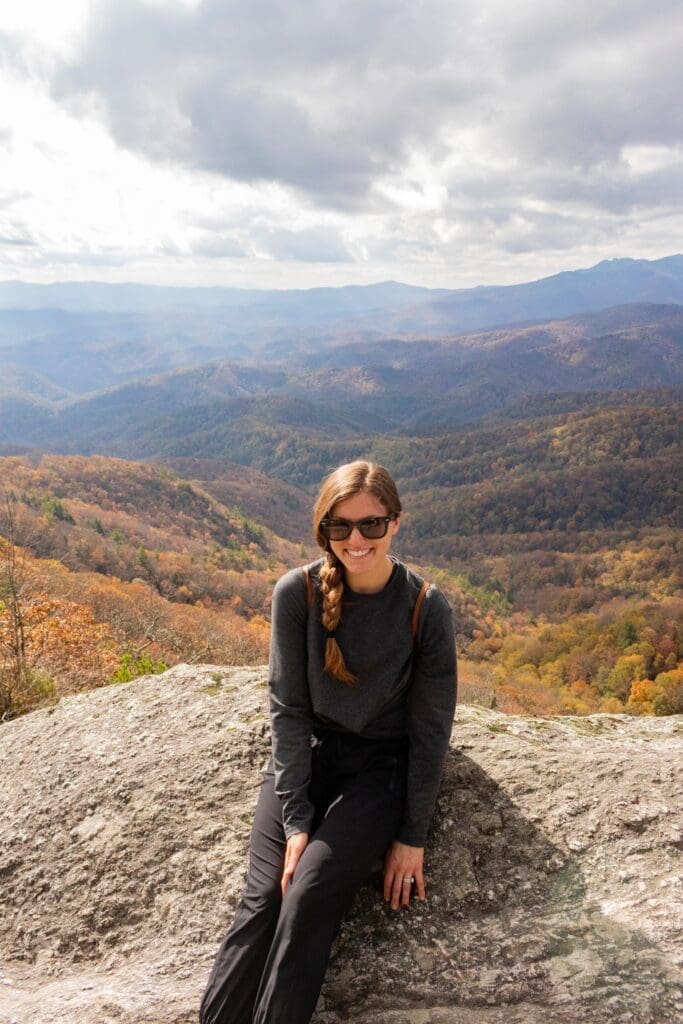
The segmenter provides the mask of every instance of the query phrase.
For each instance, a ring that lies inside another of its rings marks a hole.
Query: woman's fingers
[[[410,876],[405,879],[402,882],[400,901],[400,906],[406,909],[409,905],[410,899],[414,882],[412,877]]]
[[[394,869],[390,862],[390,854],[386,855],[383,880],[383,897],[385,901],[390,900],[394,874]]]
[[[392,909],[407,908],[414,888],[420,900],[424,900],[426,895],[423,871],[423,849],[409,846],[395,841],[388,852],[385,863],[384,882],[384,899],[390,901]]]
[[[392,889],[392,896],[391,905],[392,909],[397,910],[402,905],[407,907],[409,900],[411,885],[409,880],[404,881],[403,877],[397,871]],[[407,897],[408,902],[404,903],[404,897]]]
[[[281,879],[281,889],[283,897],[290,882],[299,860],[308,842],[308,833],[298,833],[288,839],[286,847],[283,871]]]

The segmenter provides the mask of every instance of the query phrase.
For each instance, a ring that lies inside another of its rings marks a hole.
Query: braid
[[[340,564],[332,551],[328,550],[326,554],[326,560],[320,570],[319,575],[323,600],[322,617],[322,623],[327,632],[335,632],[341,618],[341,604],[344,588],[343,577]],[[335,637],[329,635],[326,642],[325,659],[325,669],[334,677],[350,685],[356,684],[357,679],[348,669],[344,661],[343,655]]]

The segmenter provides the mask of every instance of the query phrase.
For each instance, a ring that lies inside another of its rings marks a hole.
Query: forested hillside
[[[0,567],[0,714],[10,714],[79,688],[122,680],[184,660],[235,663],[262,662],[267,656],[269,597],[276,576],[300,557],[298,548],[245,515],[235,505],[227,506],[168,470],[100,457],[15,457],[1,458]]]
[[[312,485],[340,459],[366,456],[393,467],[406,508],[399,549],[445,588],[454,604],[467,693],[518,710],[585,712],[600,709],[667,712],[682,708],[680,574],[680,446],[681,410],[677,392],[665,389],[655,392],[609,393],[602,408],[600,394],[577,395],[578,410],[547,415],[553,404],[566,404],[568,395],[540,403],[537,416],[497,421],[432,437],[365,437],[353,442],[304,440],[294,431],[273,450],[253,431],[251,457],[262,470]]]
[[[147,311],[8,311],[0,317],[0,438],[2,495],[0,623],[4,678],[17,674],[22,640],[17,630],[15,562],[25,573],[31,690],[26,707],[79,685],[105,682],[182,660],[259,661],[266,657],[270,592],[279,573],[316,555],[310,536],[310,507],[319,481],[334,465],[359,457],[384,463],[396,477],[406,510],[396,552],[445,589],[454,610],[464,697],[513,711],[580,712],[603,709],[662,714],[683,709],[680,553],[681,399],[683,392],[683,306],[641,301],[557,320],[462,333],[406,329],[405,293],[388,286],[381,293],[396,312],[378,332],[368,293],[295,297],[255,300],[248,315],[276,317],[257,345],[235,334],[234,304],[218,308],[208,292],[200,309],[160,308],[154,295]],[[432,327],[457,298],[413,293]],[[663,261],[652,280],[654,292],[633,297],[667,299],[678,268]],[[73,622],[76,648],[61,626]]]
[[[430,435],[504,413],[509,407],[561,393],[581,394],[683,386],[683,306],[633,305],[568,320],[431,340],[388,340],[359,343],[342,335],[330,339],[313,334],[303,352],[284,350],[259,360],[245,344],[243,358],[219,359],[148,376],[147,341],[107,355],[107,346],[70,347],[68,359],[49,341],[26,340],[0,349],[4,362],[4,383],[0,380],[0,442],[32,445],[61,452],[104,453],[135,459],[173,456],[222,458],[229,450],[233,459],[253,466],[259,447],[272,449],[295,433],[304,446],[328,435],[344,443],[365,432]],[[178,361],[171,353],[159,354],[156,362],[172,368]],[[185,356],[193,363],[201,356],[190,344]],[[182,348],[182,335],[173,342]]]
[[[396,551],[445,590],[454,609],[465,698],[515,711],[574,712],[626,709],[635,713],[669,713],[683,708],[680,553],[680,407],[673,392],[664,390],[611,397],[605,409],[588,400],[580,411],[495,422],[431,437],[368,436],[349,442],[292,435],[274,451],[263,445],[260,470],[225,461],[184,457],[154,466],[97,456],[13,455],[0,459],[4,490],[14,515],[12,541],[23,554],[35,624],[35,691],[29,703],[84,683],[105,682],[183,660],[256,661],[266,658],[270,590],[281,570],[315,556],[309,525],[312,491],[331,464],[348,458],[369,457],[393,468],[406,508]],[[41,638],[46,622],[73,622],[80,655],[67,668]],[[11,618],[5,598],[4,643],[11,646]]]

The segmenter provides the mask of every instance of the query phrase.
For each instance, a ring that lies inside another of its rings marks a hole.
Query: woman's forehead
[[[387,510],[378,498],[367,492],[360,492],[348,498],[335,504],[331,510],[331,515],[336,518],[354,519],[355,520],[367,517],[386,515]]]

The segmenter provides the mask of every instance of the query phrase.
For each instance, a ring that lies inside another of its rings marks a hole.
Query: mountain
[[[399,310],[382,323],[382,331],[395,333],[416,332],[422,334],[459,333],[492,326],[519,323],[547,318],[567,317],[625,303],[683,303],[683,255],[675,255],[654,261],[626,259],[607,260],[589,269],[564,272],[536,281],[512,286],[492,286],[456,291],[413,307]],[[368,317],[364,325],[371,326]]]
[[[297,547],[247,514],[235,500],[237,488],[229,489],[226,482],[211,493],[183,478],[167,466],[138,463],[97,455],[88,457],[38,454],[34,452],[0,457],[0,474],[4,493],[12,494],[20,511],[21,540],[35,555],[57,558],[73,571],[94,570],[126,580],[147,575],[157,592],[176,601],[178,587],[190,588],[193,600],[208,595],[216,601],[234,597],[234,572],[252,570],[265,576],[296,557]],[[270,482],[275,504],[296,506],[297,489]],[[141,570],[140,550],[155,552],[154,572]],[[195,568],[200,575],[210,569],[212,580],[193,579]],[[234,480],[240,469],[225,467],[224,476]],[[255,608],[262,609],[266,588],[265,584]],[[243,470],[242,492],[248,494]],[[222,502],[218,490],[230,500]],[[261,477],[252,486],[264,485]]]
[[[683,254],[650,261],[642,259],[611,259],[586,269],[567,271],[524,284],[460,289],[431,289],[390,282],[369,285],[301,290],[260,290],[256,289],[167,287],[146,285],[79,282],[42,285],[11,281],[0,282],[0,310],[62,311],[74,313],[149,314],[218,313],[230,321],[233,329],[262,329],[274,336],[279,329],[344,325],[385,335],[401,331],[417,331],[422,333],[461,332],[497,325],[568,316],[630,302],[683,303]]]
[[[445,294],[447,289],[430,289],[398,283],[393,281],[363,286],[346,286],[327,288],[267,290],[214,287],[183,287],[85,282],[45,284],[32,284],[16,281],[0,281],[0,310],[58,310],[76,313],[153,313],[163,311],[181,312],[208,310],[231,310],[234,315],[239,315],[240,310],[272,316],[280,315],[302,323],[323,321],[331,317],[357,313],[378,308],[388,309]]]
[[[623,301],[623,269],[630,271],[630,299],[646,277],[667,303],[629,301],[593,312],[461,332],[444,303],[451,296],[397,291],[326,293],[255,298],[253,306],[195,307],[151,308],[141,312],[6,310],[0,317],[0,477],[30,528],[26,542],[33,580],[41,580],[35,604],[44,632],[34,631],[40,655],[25,709],[75,686],[81,664],[68,651],[90,652],[86,677],[99,683],[200,656],[245,664],[267,645],[268,596],[280,570],[310,558],[310,495],[333,465],[363,456],[388,465],[397,479],[406,510],[396,552],[443,588],[454,611],[463,676],[477,700],[504,710],[557,714],[628,710],[632,714],[671,714],[681,710],[680,558],[681,400],[683,393],[683,309],[675,291],[679,262],[593,268]],[[420,331],[404,329],[409,311],[425,307]],[[585,272],[588,286],[575,289],[572,301],[591,302],[592,272]],[[64,646],[48,643],[51,618],[63,626]],[[568,293],[564,279],[546,287],[553,301]],[[388,302],[372,327],[372,302]],[[8,627],[7,606],[0,608],[0,631]],[[108,457],[149,460],[143,467]]]
[[[12,350],[15,389],[0,390],[0,443],[35,445],[59,451],[104,452],[128,458],[184,456],[219,458],[230,453],[231,460],[252,465],[254,452],[295,435],[300,445],[330,443],[330,458],[366,433],[435,434],[544,395],[663,387],[683,383],[683,307],[633,304],[572,318],[436,340],[341,344],[279,363],[215,361],[135,379],[102,390],[58,399],[70,378],[70,368],[80,361],[76,352],[62,369],[58,355],[40,360],[40,378],[30,374],[37,357],[31,348],[22,363],[21,351]],[[20,392],[21,381],[36,393]]]
[[[194,457],[178,457],[159,460],[160,465],[166,466],[197,488],[217,498],[224,506],[240,508],[249,518],[265,526],[279,536],[300,544],[304,541],[309,541],[311,515],[310,494],[289,482],[275,478],[248,466],[236,464],[225,458],[205,459]]]
[[[406,510],[395,552],[444,589],[454,611],[465,693],[503,710],[555,713],[626,710],[635,714],[670,714],[682,710],[679,555],[681,394],[664,388],[574,395],[544,396],[538,408],[431,435],[415,436],[369,430],[363,435],[317,406],[269,395],[243,402],[242,415],[227,423],[220,405],[214,422],[187,404],[185,426],[195,425],[195,433],[171,432],[169,419],[160,419],[154,442],[177,450],[160,463],[142,465],[96,455],[50,455],[9,449],[0,461],[0,481],[16,506],[16,540],[30,551],[31,609],[68,626],[63,645],[33,628],[28,646],[43,689],[25,694],[13,713],[72,690],[80,674],[97,684],[200,656],[247,664],[267,643],[268,598],[275,579],[283,569],[316,556],[310,533],[311,492],[334,463],[366,456],[393,469]],[[195,455],[201,447],[218,449],[214,459]],[[0,642],[9,622],[0,605]],[[0,536],[0,588],[6,550]],[[118,442],[135,443],[134,403],[132,432]],[[4,505],[0,510],[0,535],[7,526]]]

